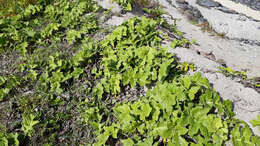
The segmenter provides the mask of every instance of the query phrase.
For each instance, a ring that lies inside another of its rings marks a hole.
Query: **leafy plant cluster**
[[[90,33],[96,30],[98,26],[93,14],[89,12],[93,12],[98,9],[97,5],[90,0],[77,2],[76,0],[71,2],[58,0],[50,4],[46,2],[46,4],[38,5],[30,5],[20,13],[14,16],[8,17],[0,20],[1,35],[0,36],[0,51],[4,51],[7,49],[16,50],[20,50],[24,56],[28,49],[31,51],[40,45],[48,45],[53,42],[61,41],[64,36],[70,45],[75,39],[79,39],[83,34]],[[44,15],[41,17],[35,17],[40,15]],[[86,15],[87,13],[91,14]]]
[[[20,144],[18,139],[18,135],[16,132],[15,134],[11,133],[4,133],[0,132],[0,144],[4,146],[14,145],[17,146]]]
[[[20,61],[12,73],[0,75],[0,101],[6,109],[0,110],[0,116],[9,115],[5,118],[0,118],[0,133],[0,145],[80,145],[115,145],[119,144],[128,145],[196,145],[222,145],[230,139],[234,145],[248,145],[256,146],[260,144],[260,139],[252,134],[247,124],[234,118],[231,101],[221,101],[218,95],[210,85],[208,81],[198,73],[193,76],[184,75],[190,69],[194,69],[194,65],[186,63],[182,64],[177,61],[173,54],[169,53],[167,48],[161,46],[163,38],[161,28],[168,26],[175,35],[181,35],[175,26],[169,26],[162,18],[154,19],[143,17],[135,17],[125,22],[114,30],[101,41],[97,41],[91,38],[99,28],[97,17],[98,7],[92,0],[74,0],[70,1],[57,0],[53,1],[41,1],[41,5],[30,5],[18,14],[0,20],[0,48],[2,52],[20,51],[22,58],[16,58]],[[189,42],[183,39],[173,41],[172,47],[181,46]],[[149,11],[160,16],[161,11]],[[123,3],[132,3],[132,1],[119,1]],[[253,125],[257,125],[255,120]]]
[[[163,143],[169,145],[221,145],[231,137],[234,145],[259,145],[259,138],[252,135],[250,128],[246,125],[242,126],[242,123],[234,119],[233,118],[234,114],[232,111],[232,103],[228,101],[221,102],[219,97],[215,91],[210,86],[208,80],[204,78],[198,73],[191,77],[187,76],[183,77],[171,82],[159,83],[152,89],[147,92],[147,96],[142,98],[135,102],[118,104],[113,109],[117,121],[112,123],[101,130],[101,134],[97,138],[97,145],[102,145],[106,143],[109,138],[115,139],[119,139],[123,145],[156,145]],[[166,138],[166,141],[161,140]]]
[[[35,83],[40,91],[43,92],[49,93],[54,95],[58,95],[64,92],[64,88],[67,83],[67,85],[74,80],[76,80],[83,74],[86,67],[94,61],[97,56],[98,58],[97,53],[98,49],[94,43],[96,42],[90,42],[89,38],[85,38],[80,45],[81,50],[77,51],[71,58],[65,58],[60,54],[56,52],[55,54],[48,56],[47,60],[41,60],[41,62],[40,63],[37,59],[31,58],[30,61],[25,64],[22,65],[23,70],[29,73],[24,77],[31,80],[37,82]]]
[[[163,82],[182,72],[176,68],[180,66],[174,59],[172,54],[169,54],[167,48],[160,47],[161,39],[159,36],[159,31],[156,30],[160,22],[143,17],[140,18],[136,17],[127,21],[113,31],[112,34],[107,36],[104,40],[100,42],[101,52],[102,57],[101,59],[100,66],[95,66],[91,72],[95,77],[96,81],[95,82],[96,86],[92,89],[92,98],[88,99],[86,103],[83,103],[86,105],[84,113],[82,117],[86,123],[91,125],[97,129],[101,129],[102,125],[108,123],[111,110],[109,106],[115,101],[120,101],[120,95],[124,90],[126,86],[130,86],[131,88],[135,88],[139,86],[143,88],[145,86],[157,81]]]
[[[13,75],[8,75],[10,76],[0,76],[0,88],[1,86],[0,93],[0,101],[4,100],[4,97],[9,94],[10,91],[18,85],[20,84],[19,78]]]
[[[57,1],[53,5],[49,5],[44,9],[39,5],[30,5],[21,13],[15,16],[9,17],[6,19],[1,19],[1,25],[3,32],[0,37],[0,50],[4,51],[7,49],[18,49],[24,57],[23,59],[25,63],[19,65],[20,72],[25,73],[24,77],[20,78],[16,75],[1,76],[1,81],[0,86],[2,86],[0,93],[0,100],[3,100],[5,95],[6,95],[15,87],[20,84],[20,80],[26,81],[27,79],[36,80],[41,74],[40,81],[44,80],[44,85],[49,83],[53,91],[61,92],[59,87],[62,79],[64,81],[70,78],[69,76],[78,76],[76,75],[83,71],[78,68],[73,68],[71,62],[78,65],[77,59],[82,56],[76,54],[77,58],[68,62],[66,59],[58,60],[59,54],[50,55],[48,59],[39,61],[35,58],[31,57],[27,54],[27,50],[36,50],[40,46],[45,46],[51,43],[61,42],[64,37],[70,46],[73,42],[81,38],[83,34],[90,34],[98,28],[97,23],[92,14],[85,16],[85,19],[80,19],[84,14],[96,11],[98,7],[91,1],[73,2],[61,1]],[[67,73],[68,75],[63,78],[58,75],[63,74],[59,71],[62,69],[65,70],[72,70]],[[43,18],[32,17],[37,14],[37,15],[44,14]],[[47,20],[48,24],[43,26],[40,24]],[[38,68],[45,68],[45,72],[40,72]],[[50,38],[54,42],[49,42]],[[37,53],[43,53],[39,51],[36,52]],[[50,72],[50,75],[47,73]]]
[[[152,29],[150,32],[148,28],[156,28],[152,25],[156,22],[151,20],[146,24],[148,18],[134,18],[126,22],[113,31],[101,44],[104,48],[101,69],[94,69],[93,73],[98,75],[100,81],[94,89],[97,99],[93,101],[89,100],[85,103],[87,107],[83,116],[85,122],[90,124],[96,131],[97,136],[95,145],[114,145],[118,144],[129,145],[157,145],[163,143],[170,145],[223,145],[226,141],[230,140],[237,145],[258,145],[260,141],[258,137],[252,135],[248,126],[242,122],[235,119],[232,110],[232,103],[229,101],[221,101],[218,95],[211,87],[207,79],[204,78],[198,73],[193,76],[184,76],[180,77],[173,56],[165,49],[160,47],[160,39],[155,35],[149,35],[154,33],[159,34]],[[149,89],[145,96],[131,102],[115,103],[120,97],[119,93],[123,87],[129,84],[132,88],[136,86],[144,87],[150,85],[154,81],[155,87]],[[149,39],[141,35],[149,36]],[[140,27],[146,32],[138,29]],[[105,104],[102,100],[108,101]],[[137,74],[141,71],[141,75]]]
[[[14,71],[0,76],[0,101],[6,103],[5,109],[0,112],[2,127],[7,126],[8,130],[1,131],[0,145],[45,144],[50,144],[58,141],[58,135],[62,128],[73,115],[77,114],[77,110],[74,96],[69,102],[59,97],[66,92],[66,94],[73,94],[71,90],[75,88],[74,82],[81,82],[81,76],[86,68],[90,65],[99,57],[95,56],[97,52],[94,41],[90,41],[89,37],[98,29],[98,24],[95,13],[99,8],[94,2],[89,0],[76,1],[68,1],[58,0],[50,2],[45,1],[45,3],[40,5],[30,5],[19,14],[1,19],[0,49],[2,53],[16,51],[20,51],[21,55],[18,59],[19,64],[15,65]],[[17,112],[17,115],[11,115],[11,118],[15,118],[20,122],[13,122],[12,125],[18,125],[20,133],[9,133],[16,130],[10,128],[8,117],[5,117],[5,113]],[[70,130],[68,128],[63,135],[71,135]],[[74,126],[83,126],[75,122]],[[71,140],[76,141],[75,135]],[[7,106],[10,104],[15,104],[15,106]],[[67,102],[66,107],[62,107]],[[22,117],[19,114],[24,113]],[[74,129],[78,132],[80,129]],[[37,133],[34,132],[36,127]]]
[[[149,84],[153,81],[159,80],[161,81],[166,79],[168,73],[173,69],[175,64],[173,64],[174,60],[171,54],[168,54],[167,49],[163,48],[156,48],[160,43],[161,39],[158,31],[156,31],[157,22],[153,20],[143,17],[141,18],[134,18],[128,21],[120,26],[114,30],[112,34],[108,36],[105,40],[101,42],[101,46],[105,46],[104,47],[102,62],[104,66],[103,75],[104,73],[103,85],[106,91],[108,91],[107,87],[111,87],[112,94],[120,93],[120,83],[124,86],[130,84],[133,89],[137,84],[143,87],[144,85]]]

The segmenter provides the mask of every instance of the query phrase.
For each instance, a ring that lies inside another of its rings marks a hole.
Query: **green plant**
[[[258,146],[260,144],[260,140],[259,137],[255,136],[254,137],[251,131],[251,130],[248,125],[243,122],[239,122],[241,123],[234,126],[236,127],[231,131],[232,139],[233,146],[234,145],[239,146],[249,145],[250,146]]]
[[[3,146],[11,146],[9,145],[15,146],[19,146],[18,134],[17,133],[13,134],[14,133],[5,134],[7,133],[1,133],[0,131],[0,145]]]
[[[103,30],[97,31],[100,27],[97,17],[103,16],[103,11],[93,0],[58,0],[48,1],[39,1],[37,5],[30,5],[15,15],[0,20],[0,49],[3,56],[17,52],[16,62],[11,69],[6,66],[8,56],[0,57],[4,62],[0,77],[0,99],[1,105],[0,120],[5,128],[0,128],[0,145],[105,145],[114,145],[118,144],[131,145],[181,144],[200,145],[221,145],[230,139],[236,144],[258,145],[259,138],[249,133],[246,124],[233,118],[232,105],[231,101],[221,101],[218,95],[210,86],[209,82],[198,73],[193,76],[184,75],[187,71],[196,69],[192,63],[179,63],[173,54],[169,53],[167,48],[161,46],[162,40],[169,36],[174,35],[174,47],[191,43],[183,38],[183,34],[177,29],[176,23],[172,25],[168,24],[161,16],[164,12],[159,8],[147,9],[148,17],[133,17],[114,29],[111,33],[99,41],[93,39]],[[120,1],[126,8],[135,3],[142,5],[149,1],[143,0],[134,1]]]
[[[209,82],[198,73],[191,77],[186,76],[171,82],[172,83],[159,83],[151,90],[147,91],[147,97],[144,97],[137,101],[130,103],[117,104],[113,110],[117,120],[109,125],[99,130],[101,134],[97,137],[97,141],[96,145],[103,145],[112,139],[116,140],[116,143],[121,143],[129,145],[157,145],[162,142],[157,138],[167,139],[168,145],[217,145],[221,146],[224,142],[228,140],[229,130],[234,127],[232,123],[234,114],[232,111],[232,103],[229,101],[225,101],[221,102],[217,94],[210,86]],[[241,137],[238,130],[241,125],[237,124],[232,131],[232,140],[234,144],[241,144],[257,145],[259,142],[258,138],[253,136],[248,127],[243,128]],[[240,138],[243,139],[241,143]]]
[[[186,72],[190,67],[192,70],[192,64],[185,63],[179,65],[174,63],[174,60],[165,48],[160,48],[160,39],[156,39],[159,32],[155,33],[152,28],[157,24],[155,20],[150,19],[152,26],[146,24],[148,18],[133,18],[123,24],[113,31],[114,32],[101,42],[101,47],[103,47],[101,67],[92,69],[92,74],[96,75],[97,79],[96,87],[93,90],[92,99],[85,101],[86,109],[82,116],[85,122],[89,124],[96,130],[95,134],[97,135],[95,145],[111,145],[115,144],[136,145],[156,145],[162,143],[167,143],[170,145],[223,145],[229,138],[232,132],[235,128],[240,127],[241,123],[235,119],[232,110],[232,103],[228,100],[221,102],[219,96],[211,87],[207,79],[203,78],[199,72],[192,77],[188,76],[181,77],[177,74],[181,71]],[[152,84],[153,81],[157,85],[146,92],[146,96],[142,97],[132,102],[124,103],[115,103],[120,96],[123,87],[129,85],[133,88],[137,86],[143,87]],[[250,136],[244,139],[249,144],[254,145],[258,145],[258,137]],[[241,136],[234,136],[232,140],[235,145]],[[141,37],[138,39],[135,38],[144,34],[150,37],[148,38]],[[149,35],[150,31],[156,35]],[[115,105],[113,109],[111,111],[111,105]],[[109,101],[113,102],[104,103],[103,101]],[[154,49],[155,46],[161,49]]]
[[[26,135],[30,137],[31,137],[34,131],[33,125],[34,126],[40,122],[34,119],[36,117],[32,114],[23,114],[23,117],[22,128],[21,128],[25,134]]]
[[[256,120],[252,120],[250,121],[254,128],[255,127],[257,126],[260,132],[260,115],[258,115]]]
[[[159,79],[161,81],[165,79],[169,70],[173,69],[175,65],[173,64],[174,60],[171,55],[167,53],[167,48],[162,48],[159,50],[153,47],[159,44],[161,40],[158,36],[159,32],[155,31],[155,28],[158,22],[142,17],[141,19],[135,18],[129,20],[113,31],[113,33],[106,38],[102,43],[104,47],[102,63],[104,67],[103,73],[105,78],[101,82],[102,88],[107,92],[111,91],[112,95],[120,92],[120,85],[122,82],[123,86],[130,84],[133,89],[137,84],[143,86],[150,83],[151,81]]]
[[[193,64],[195,63],[191,63],[185,62],[183,63],[179,63],[179,65],[177,66],[179,70],[185,72],[185,73],[189,71],[190,70],[195,71],[196,70],[196,66]]]
[[[17,15],[0,20],[0,27],[2,31],[0,38],[0,52],[7,50],[20,50],[21,54],[25,56],[28,50],[34,50],[37,45],[48,45],[50,42],[50,40],[60,42],[62,37],[66,36],[70,44],[77,38],[81,38],[81,34],[90,33],[97,30],[97,22],[93,14],[89,15],[84,15],[87,13],[91,13],[99,9],[94,2],[90,0],[77,2],[76,1],[68,2],[69,1],[56,0],[54,5],[53,3],[50,4],[48,3],[44,5],[30,5]],[[39,18],[34,17],[38,15],[44,15]],[[68,33],[64,33],[67,28]],[[85,19],[80,20],[83,16]]]
[[[22,129],[27,137],[27,144],[31,143],[30,141],[36,137],[40,137],[44,139],[39,143],[53,143],[57,140],[56,136],[61,123],[64,124],[78,108],[73,108],[71,112],[61,112],[61,109],[56,109],[65,103],[64,99],[57,97],[71,88],[68,84],[77,82],[82,76],[86,67],[91,66],[91,62],[95,60],[95,56],[98,52],[95,47],[85,35],[90,35],[98,29],[98,23],[94,12],[100,8],[92,0],[83,1],[69,1],[57,0],[53,1],[45,1],[38,5],[30,5],[15,15],[0,20],[1,35],[0,36],[0,53],[13,52],[19,51],[22,55],[16,58],[18,63],[12,72],[0,76],[0,102],[8,102],[14,100],[19,109],[18,117],[21,112],[37,108],[37,115],[25,114],[23,116]],[[5,109],[0,111],[1,116],[5,113],[11,112],[13,109],[9,104],[5,104]],[[33,94],[25,95],[25,89],[33,90]],[[50,113],[50,108],[56,108],[55,113]],[[8,139],[8,133],[4,132],[4,137]],[[37,133],[34,133],[34,128],[37,128]],[[76,104],[69,101],[71,106]],[[18,119],[12,114],[13,119]],[[13,120],[11,125],[16,124]],[[38,119],[43,122],[38,123]],[[9,140],[8,144],[13,144]],[[7,120],[5,117],[3,120]]]
[[[250,78],[247,76],[245,71],[235,71],[232,69],[228,67],[219,67],[220,70],[217,72],[220,72],[224,74],[226,76],[228,76],[234,78],[234,77],[238,77],[242,79],[247,82],[247,83],[250,87],[254,87],[259,88],[260,86],[260,84],[258,82],[256,77]]]
[[[10,76],[0,76],[0,87],[3,87],[0,90],[0,102],[6,98],[6,95],[8,95],[12,89],[13,89],[18,85],[20,84],[20,78],[17,78],[19,77],[12,75],[8,75]]]
[[[248,78],[245,71],[239,72],[241,71],[235,71],[232,69],[228,67],[219,67],[220,71],[218,72],[221,72],[225,74],[226,76],[237,77],[241,77],[243,79],[248,79]]]
[[[111,0],[111,2],[116,1],[118,4],[123,6],[125,10],[130,11],[132,10],[132,5],[134,2],[134,0]]]
[[[173,48],[180,47],[188,43],[191,43],[186,39],[183,39],[179,40],[173,40],[170,46]]]

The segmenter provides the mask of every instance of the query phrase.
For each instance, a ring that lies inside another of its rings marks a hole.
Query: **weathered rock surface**
[[[252,18],[259,21],[260,19],[260,12],[251,8],[246,5],[240,3],[236,3],[230,0],[214,0],[214,1],[219,3],[224,6],[232,9],[238,12],[239,13],[243,14]],[[249,0],[253,2],[258,1],[256,0]]]
[[[196,48],[200,51],[207,52],[212,52],[215,56],[217,60],[224,60],[228,67],[230,67],[236,70],[248,70],[248,75],[252,77],[253,76],[260,76],[260,46],[245,44],[234,40],[224,39],[220,37],[214,36],[206,32],[201,31],[200,27],[193,25],[188,21],[186,16],[180,13],[177,9],[170,5],[167,1],[164,0],[159,2],[165,7],[164,10],[170,14],[173,18],[178,19],[177,24],[179,29],[183,32],[185,37],[191,40],[195,40],[201,46]],[[171,17],[165,15],[164,17],[169,20],[169,23],[172,23]],[[250,28],[245,29],[251,29]],[[172,3],[175,4],[177,3]]]
[[[197,0],[197,4],[199,4],[200,5],[208,8],[213,7],[218,7],[222,6],[218,3],[211,0]]]
[[[216,32],[222,34],[220,33],[225,34],[225,36],[231,39],[246,40],[251,40],[255,42],[260,42],[260,30],[258,29],[260,25],[260,22],[254,20],[249,18],[244,15],[231,13],[232,10],[228,10],[227,8],[220,7],[221,5],[220,4],[215,2],[216,1],[202,0],[186,0],[187,3],[191,6],[199,10],[203,17],[203,18],[207,20],[210,25]],[[230,12],[228,13],[222,10],[225,9]]]
[[[242,3],[240,4],[246,5],[252,8],[253,9],[260,11],[260,0],[231,0],[237,3]]]

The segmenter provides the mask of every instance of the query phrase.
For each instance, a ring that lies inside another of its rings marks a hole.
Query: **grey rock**
[[[186,1],[189,5],[199,10],[203,17],[203,18],[207,20],[210,25],[216,32],[220,34],[223,33],[229,38],[235,38],[239,39],[250,40],[260,42],[260,32],[258,28],[260,26],[260,22],[257,22],[246,17],[244,17],[243,21],[240,20],[241,16],[241,14],[233,14],[225,13],[214,8],[209,9],[201,6],[196,3],[196,0],[190,0]]]
[[[200,5],[201,6],[209,8],[212,7],[217,7],[222,6],[220,4],[211,0],[196,0],[196,3]]]
[[[122,11],[122,7],[118,5],[118,4],[114,2],[115,3],[112,3],[108,0],[95,0],[97,3],[105,9],[111,9],[112,13],[120,13]]]
[[[236,2],[236,3],[240,3],[249,7],[255,10],[256,10],[260,11],[260,0],[230,0]]]
[[[224,7],[219,7],[215,8],[223,12],[233,14],[239,14],[237,12],[228,8]]]

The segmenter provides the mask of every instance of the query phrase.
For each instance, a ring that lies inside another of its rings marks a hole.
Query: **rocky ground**
[[[260,14],[258,9],[251,6],[258,0],[245,4],[246,1],[218,0],[156,0],[146,5],[139,4],[144,0],[135,0],[136,4],[130,12],[110,0],[94,0],[99,3],[97,11],[90,11],[83,15],[76,15],[74,20],[90,20],[75,23],[63,28],[52,35],[51,39],[43,37],[41,29],[36,31],[43,39],[42,43],[29,37],[25,39],[32,45],[25,49],[29,51],[28,58],[22,57],[18,50],[8,51],[0,54],[0,87],[4,89],[0,91],[0,146],[2,146],[1,138],[11,142],[18,138],[20,145],[42,145],[47,143],[57,145],[79,145],[92,144],[97,141],[96,134],[102,140],[102,131],[96,132],[98,128],[108,129],[107,126],[118,122],[115,118],[113,109],[116,103],[140,100],[138,97],[146,96],[147,90],[154,88],[154,82],[146,86],[122,86],[120,94],[107,93],[103,88],[103,78],[99,75],[104,74],[104,79],[118,78],[121,76],[105,76],[103,69],[107,67],[101,60],[110,55],[102,43],[122,23],[136,16],[145,16],[161,22],[162,18],[168,22],[159,26],[151,25],[149,32],[159,31],[157,38],[162,40],[162,45],[169,48],[169,52],[175,54],[164,61],[175,60],[169,65],[176,67],[179,71],[171,70],[167,73],[185,72],[187,63],[190,68],[188,74],[192,75],[199,72],[210,81],[210,83],[218,93],[222,99],[228,99],[232,102],[236,117],[248,123],[254,134],[260,136],[260,130],[252,126],[250,121],[257,118],[260,113],[260,86],[260,63]],[[49,19],[59,24],[67,21],[67,15],[71,11],[59,3],[55,3],[55,11],[60,12],[56,15],[62,18],[58,21],[51,13],[44,13],[44,19],[37,25],[37,29],[45,23],[49,25]],[[107,141],[108,145],[119,145],[124,138],[124,133],[119,132],[120,136],[116,139],[110,137]],[[88,33],[84,32],[78,36],[75,31],[86,25],[91,26]],[[84,63],[80,61],[82,56],[86,57],[91,51],[96,52]],[[71,6],[76,13],[81,5],[77,5],[77,1],[72,1]],[[168,141],[159,137],[154,140],[163,145]],[[235,70],[237,74],[230,74],[222,69]],[[179,48],[171,45],[175,41],[182,44]],[[12,23],[4,23],[6,27],[13,23],[20,26],[20,22],[16,21]],[[88,43],[88,39],[80,40],[88,36],[95,40]],[[152,19],[146,19],[145,24],[152,24]],[[191,137],[185,137],[189,141],[195,142]],[[25,32],[34,28],[21,25],[27,28]],[[150,35],[144,34],[138,40]],[[171,82],[161,89],[167,89]],[[33,18],[25,22],[35,22]],[[229,103],[223,104],[227,107],[231,107]],[[179,113],[185,113],[181,107]],[[20,37],[30,36],[33,34],[27,34]],[[147,12],[151,8],[156,11]],[[13,34],[10,30],[5,34]],[[120,36],[117,32],[112,36]],[[158,89],[158,93],[166,93]],[[66,33],[66,37],[59,35]],[[116,40],[111,42],[117,45]],[[9,81],[5,81],[6,75]],[[164,105],[160,101],[158,105]],[[92,5],[88,2],[86,6]],[[149,64],[156,64],[155,61]],[[125,42],[130,42],[127,38]],[[134,45],[134,49],[139,47]],[[73,78],[68,75],[73,74]],[[139,77],[135,76],[131,80]],[[218,112],[215,108],[213,112]],[[118,128],[120,131],[121,124]],[[233,129],[229,127],[225,129]]]
[[[260,1],[258,0],[231,0],[237,3],[240,3],[248,6],[251,7],[251,8],[256,10],[260,10]]]
[[[245,70],[249,77],[260,77],[260,21],[229,7],[226,7],[215,1],[211,0],[160,0],[159,2],[162,6],[164,11],[169,13],[163,17],[173,24],[176,19],[178,28],[178,29],[184,33],[184,37],[190,40],[196,40],[196,44],[188,48],[178,48],[169,50],[173,53],[176,54],[180,61],[194,63],[198,71],[202,72],[205,77],[207,77],[213,86],[223,99],[230,99],[233,103],[237,118],[246,121],[252,128],[255,134],[260,135],[260,131],[250,125],[249,121],[256,118],[256,117],[260,112],[260,94],[259,89],[249,87],[239,78],[233,78],[227,77],[223,74],[218,72],[219,71],[218,67],[229,67],[235,70]],[[106,1],[98,0],[98,3],[106,9],[113,7],[111,10],[114,14],[102,25],[109,26],[115,26],[119,25],[126,20],[137,15],[141,15],[137,8],[133,13],[128,12],[122,15],[118,15],[122,10],[117,4]],[[246,1],[238,1],[243,4],[245,3],[255,10],[259,10],[258,6],[259,2],[258,0],[247,4]],[[171,42],[165,41],[165,45],[169,46]]]

